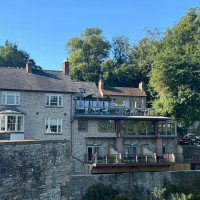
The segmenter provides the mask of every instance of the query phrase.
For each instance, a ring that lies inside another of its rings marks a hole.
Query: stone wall
[[[93,185],[98,183],[106,185],[111,185],[115,188],[128,193],[134,193],[135,197],[139,200],[152,200],[153,198],[152,192],[155,187],[159,188],[163,188],[166,182],[167,181],[178,185],[180,181],[184,178],[186,185],[188,180],[191,183],[195,178],[200,176],[200,171],[170,171],[168,172],[138,172],[130,173],[108,174],[99,175],[81,176],[71,176],[70,181],[70,195],[72,198],[81,196],[85,193],[89,186]]]
[[[69,141],[64,140],[62,141],[28,141],[16,142],[12,141],[6,142],[0,142],[0,200],[28,200],[41,200],[45,199],[52,200],[63,200],[67,199],[69,193],[68,189],[69,184],[70,156],[70,145]]]
[[[73,123],[72,148],[72,155],[79,159],[79,160],[73,160],[74,162],[74,173],[80,173],[84,171],[83,164],[79,161],[80,160],[84,162],[84,157],[87,153],[87,146],[90,146],[99,147],[99,153],[100,155],[104,155],[108,153],[109,151],[109,147],[110,147],[115,151],[109,152],[112,154],[118,153],[116,147],[117,135],[116,131],[114,132],[103,132],[98,130],[98,125],[99,121],[95,119],[92,119],[88,120],[88,129],[85,131],[79,131],[78,128],[78,119],[74,119]],[[143,154],[145,153],[152,154],[156,152],[155,144],[156,138],[156,136],[150,137],[141,136],[133,137],[129,136],[131,137],[122,137],[122,153],[126,153],[124,151],[124,147],[135,147],[136,149],[136,153],[139,154]],[[166,153],[176,153],[177,140],[173,137],[162,137],[161,144],[160,143],[161,149],[162,152],[162,145],[166,147]],[[147,146],[147,149],[144,149],[144,146]]]
[[[42,92],[22,92],[21,90],[20,95],[20,105],[15,106],[22,112],[25,113],[24,128],[24,138],[27,140],[61,140],[65,139],[68,140],[70,139],[70,135],[71,107],[71,95],[69,94],[62,94],[63,96],[63,106],[57,107],[50,106],[46,106],[46,94],[48,93]],[[62,133],[46,133],[45,118],[45,117],[56,118],[62,118]],[[2,105],[2,92],[0,92],[0,109],[5,107],[7,106]],[[14,133],[12,134],[16,134],[18,133]]]

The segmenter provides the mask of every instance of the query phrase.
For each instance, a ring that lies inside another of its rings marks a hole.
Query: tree
[[[32,62],[34,68],[41,68],[41,67],[36,65],[35,61],[32,59],[30,59],[30,56],[26,51],[18,49],[18,45],[15,43],[9,42],[8,40],[6,41],[4,46],[0,46],[0,66],[3,67],[20,67],[25,68],[28,60]]]
[[[199,8],[192,8],[171,28],[166,30],[163,38],[160,42],[160,48],[159,50],[153,59],[153,66],[150,75],[150,84],[154,90],[157,94],[156,100],[154,101],[154,105],[157,109],[158,113],[167,116],[171,116],[178,121],[178,125],[184,131],[195,121],[200,119],[200,57],[200,36],[199,32],[200,18]]]
[[[101,68],[101,63],[107,58],[109,54],[110,46],[109,42],[105,40],[103,36],[101,35],[102,31],[98,28],[94,27],[90,28],[87,27],[80,35],[80,37],[74,37],[70,38],[70,39],[65,46],[66,46],[67,53],[69,54],[69,61],[71,65],[70,68],[70,75],[73,80],[80,81],[87,81],[98,82]]]
[[[113,49],[114,59],[120,64],[127,62],[129,57],[129,45],[130,47],[129,43],[128,38],[124,37],[126,36],[121,35],[119,36],[117,36],[113,38],[112,49]]]

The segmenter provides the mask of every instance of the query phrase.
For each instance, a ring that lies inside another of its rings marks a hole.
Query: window
[[[138,135],[146,135],[146,122],[144,121],[139,121],[138,124]]]
[[[158,133],[161,135],[166,135],[166,126],[165,122],[159,122],[158,129]]]
[[[150,121],[146,121],[147,129],[147,135],[155,135],[155,129],[154,122]]]
[[[61,133],[62,131],[62,119],[60,118],[45,118],[46,129],[46,133]]]
[[[46,105],[49,106],[62,106],[62,98],[63,100],[62,95],[52,94],[47,94],[46,97]]]
[[[83,88],[79,88],[80,92],[81,93],[85,93],[85,90]]]
[[[19,105],[20,103],[20,93],[18,92],[2,92],[2,104],[7,105]]]
[[[167,135],[175,135],[175,127],[174,123],[167,123]]]
[[[94,154],[98,153],[96,154],[99,155],[100,150],[99,146],[87,146],[87,162],[95,161],[93,160],[95,159]]]
[[[164,144],[162,147],[162,153],[166,153],[166,146]]]
[[[131,120],[127,121],[127,127],[128,135],[135,135],[136,133],[136,129],[137,123],[134,121],[129,121]]]
[[[23,132],[24,130],[24,116],[22,115],[0,115],[0,132]]]
[[[81,131],[87,131],[88,129],[88,120],[78,120],[78,130]]]
[[[115,120],[100,120],[98,126],[99,131],[101,131],[104,132],[102,131],[109,132],[115,132],[116,128],[115,130]]]

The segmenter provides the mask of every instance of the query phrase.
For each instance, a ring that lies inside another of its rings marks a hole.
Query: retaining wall
[[[53,200],[63,200],[67,199],[69,192],[69,175],[70,163],[69,159],[70,157],[69,153],[70,147],[69,141],[64,140],[60,141],[38,141],[4,142],[0,142],[0,200],[40,200],[44,199]]]
[[[167,181],[173,184],[179,184],[180,180],[184,179],[186,184],[191,183],[195,178],[200,177],[200,171],[171,171],[167,172],[143,172],[125,173],[113,174],[93,175],[83,176],[79,175],[77,176],[73,175],[70,179],[70,196],[74,198],[82,196],[85,193],[89,186],[93,185],[98,183],[106,185],[111,185],[115,188],[129,193],[133,193],[138,200],[150,200],[154,199],[152,193],[154,187],[163,188]]]

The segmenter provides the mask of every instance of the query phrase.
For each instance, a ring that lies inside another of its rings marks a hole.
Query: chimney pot
[[[142,83],[139,83],[139,87],[141,91],[145,91],[144,82],[140,82]]]
[[[100,79],[98,83],[98,88],[101,95],[103,98],[103,91],[102,91],[104,88],[104,83],[102,79]]]
[[[68,59],[65,59],[63,63],[62,64],[62,71],[65,75],[69,75],[69,63]]]
[[[28,61],[26,65],[26,69],[28,73],[32,73],[32,63]]]

